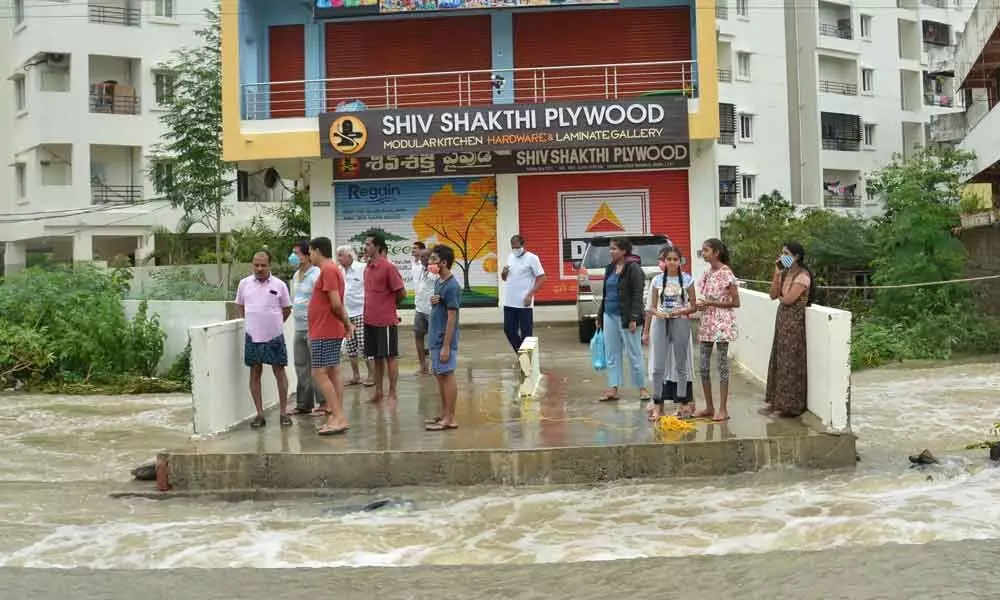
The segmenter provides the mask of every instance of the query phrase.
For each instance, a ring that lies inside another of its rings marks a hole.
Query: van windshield
[[[653,266],[657,264],[659,252],[663,247],[669,244],[669,239],[660,237],[658,238],[647,238],[639,240],[633,240],[633,254],[640,256],[642,266]],[[585,254],[583,264],[583,268],[590,269],[604,267],[610,263],[609,241],[605,240],[592,242]]]

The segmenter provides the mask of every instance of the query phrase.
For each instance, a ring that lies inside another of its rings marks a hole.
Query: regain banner
[[[676,144],[689,142],[687,100],[684,96],[662,96],[645,99],[524,105],[497,105],[440,109],[389,109],[353,112],[324,113],[320,115],[321,155],[325,157],[353,157],[495,151]]]
[[[455,153],[334,159],[334,178],[338,181],[473,175],[573,172],[584,171],[645,170],[684,168],[690,167],[689,148],[687,143],[657,145],[521,150],[501,153],[488,151]]]

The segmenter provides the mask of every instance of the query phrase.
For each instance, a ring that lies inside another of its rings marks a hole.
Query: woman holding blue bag
[[[603,332],[609,389],[602,396],[601,401],[619,401],[619,389],[623,383],[623,353],[628,355],[632,383],[639,389],[640,400],[649,400],[649,393],[646,387],[646,371],[641,342],[644,321],[645,305],[643,295],[645,284],[645,278],[638,256],[632,254],[632,243],[624,238],[611,239],[609,247],[611,262],[605,269],[603,292],[596,323],[599,333]]]

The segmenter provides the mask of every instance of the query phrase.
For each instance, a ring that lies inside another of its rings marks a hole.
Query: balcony
[[[144,194],[143,156],[141,146],[90,145],[90,166],[91,202],[96,205],[115,204],[134,204],[142,201]]]
[[[831,208],[858,208],[861,204],[861,196],[859,192],[861,179],[860,172],[829,169],[823,169],[823,190],[824,206]]]
[[[935,143],[956,143],[962,141],[966,133],[966,114],[962,112],[954,112],[935,115],[931,116],[928,128],[928,137],[930,142]]]
[[[861,197],[856,193],[852,193],[845,192],[839,194],[827,191],[823,191],[824,207],[835,208],[859,208],[861,204]]]
[[[948,9],[948,0],[921,0],[921,4],[931,7],[941,9]]]
[[[719,20],[727,20],[729,11],[727,2],[718,2],[715,9],[716,19]]]
[[[725,208],[736,208],[738,200],[738,192],[734,190],[726,191],[719,190],[719,206]],[[730,182],[720,182],[720,188],[723,184],[731,186],[735,186],[735,181]]]
[[[828,93],[849,96],[856,96],[858,93],[858,87],[856,83],[847,83],[835,81],[831,81],[819,80],[819,91],[822,93]]]
[[[136,27],[141,26],[141,12],[139,8],[133,7],[127,3],[118,3],[109,2],[102,4],[92,3],[88,5],[88,21],[92,23]]]
[[[140,101],[136,90],[140,87],[141,65],[139,60],[123,57],[92,55],[88,57],[89,95],[89,112],[103,114],[134,115],[140,114]]]
[[[139,97],[135,95],[134,90],[131,86],[123,86],[112,83],[91,84],[90,93],[90,112],[104,114],[118,114],[137,115],[141,113]]]
[[[861,140],[861,120],[859,116],[847,114],[821,112],[822,150],[860,152]]]
[[[242,85],[243,119],[254,120],[315,116],[324,110],[334,110],[338,105],[361,102],[368,110],[400,107],[421,108],[444,106],[475,106],[492,104],[494,94],[513,84],[517,103],[539,103],[557,101],[603,100],[633,98],[649,92],[670,92],[696,97],[695,81],[696,61],[663,61],[655,62],[465,71],[367,76],[316,80],[255,83]]]
[[[718,143],[724,145],[735,146],[736,124],[736,118],[735,105],[728,103],[722,103],[720,102],[718,106],[719,113],[720,131]]]
[[[732,70],[728,69],[719,68],[717,70],[718,82],[731,83],[733,79]]]
[[[849,23],[840,24],[838,25],[825,23],[821,23],[819,27],[820,35],[842,39],[849,40],[853,39],[853,29]]]
[[[954,97],[947,95],[928,93],[925,90],[924,99],[924,104],[928,106],[946,107],[950,107],[954,106]]]

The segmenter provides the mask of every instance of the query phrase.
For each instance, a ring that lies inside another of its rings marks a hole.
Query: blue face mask
[[[289,255],[288,260],[289,265],[293,267],[298,268],[301,263],[300,258],[294,252]]]
[[[794,261],[793,257],[789,255],[782,255],[780,259],[782,266],[786,269],[790,268]]]

